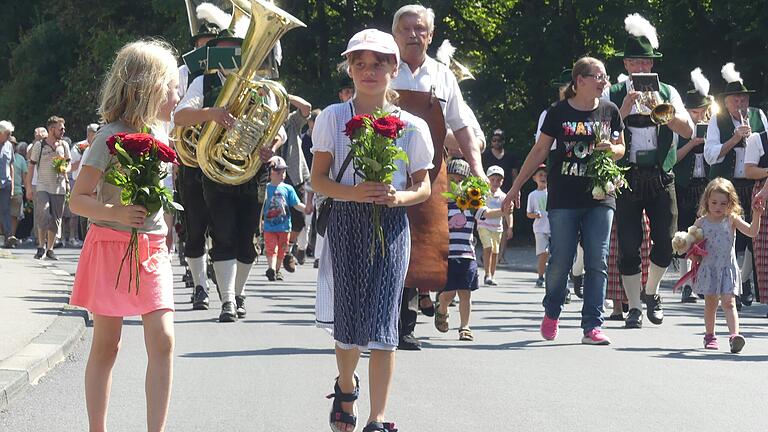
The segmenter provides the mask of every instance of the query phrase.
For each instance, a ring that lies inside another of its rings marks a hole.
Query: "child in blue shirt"
[[[283,276],[280,271],[280,267],[286,252],[289,242],[289,236],[291,229],[291,221],[290,208],[292,207],[299,211],[304,212],[305,206],[299,199],[293,187],[283,182],[285,178],[287,166],[285,160],[278,156],[274,156],[270,161],[270,182],[267,186],[266,197],[262,211],[261,221],[268,264],[266,275],[269,281],[283,280]]]

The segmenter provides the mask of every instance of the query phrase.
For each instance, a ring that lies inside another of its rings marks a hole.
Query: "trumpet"
[[[635,101],[635,107],[639,115],[649,116],[653,123],[659,125],[665,125],[675,117],[676,111],[672,104],[663,102],[663,101],[658,91],[640,91],[640,96]],[[628,84],[628,89],[633,92],[634,88],[631,79]]]

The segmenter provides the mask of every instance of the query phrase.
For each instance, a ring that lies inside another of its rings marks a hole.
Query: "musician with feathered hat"
[[[750,94],[755,92],[746,87],[734,63],[730,62],[723,66],[721,73],[727,84],[724,90],[719,96],[725,108],[710,120],[704,149],[704,157],[711,166],[709,174],[710,178],[722,177],[731,180],[737,192],[746,220],[750,220],[752,196],[754,181],[747,177],[745,169],[745,147],[747,138],[752,134],[768,130],[768,120],[761,109],[750,106]],[[745,254],[742,269],[742,294],[736,297],[737,307],[741,308],[742,303],[749,305],[753,301],[752,287],[748,277],[753,271],[752,240],[737,231],[736,242],[736,252]]]
[[[684,96],[685,107],[696,126],[696,130],[690,139],[675,135],[677,154],[677,161],[674,167],[678,212],[678,231],[686,231],[696,221],[700,198],[708,182],[709,165],[706,163],[703,152],[707,125],[713,111],[713,97],[709,95],[710,83],[699,68],[695,68],[690,74],[694,88],[688,91]],[[693,293],[691,285],[684,285],[682,293],[681,301],[685,303],[697,303],[697,298]],[[690,266],[690,260],[683,258],[679,259],[681,275],[687,273]]]
[[[651,74],[655,59],[661,58],[658,38],[655,27],[639,14],[631,14],[625,18],[625,28],[629,34],[626,40],[624,51],[616,54],[623,58],[624,67],[630,76],[626,81],[613,85],[604,96],[616,104],[627,127],[625,131],[626,153],[618,164],[629,168],[627,177],[631,190],[623,192],[617,199],[616,215],[620,254],[619,267],[630,310],[625,322],[626,328],[642,328],[642,303],[641,299],[642,283],[640,247],[643,240],[643,211],[650,220],[652,245],[648,280],[645,287],[648,319],[655,324],[661,324],[663,320],[663,311],[658,290],[660,282],[672,259],[671,238],[677,227],[677,210],[673,168],[676,157],[676,149],[673,143],[673,134],[686,138],[691,138],[693,125],[677,90],[671,85],[658,81],[656,75],[644,75],[657,81],[658,88],[650,94],[668,107],[665,118],[654,118],[650,115],[643,115],[644,109],[641,103],[647,95],[634,89],[646,90],[640,84],[638,74]]]
[[[203,174],[197,164],[189,164],[188,160],[182,159],[176,175],[176,187],[185,210],[181,215],[183,224],[184,260],[188,267],[188,274],[191,278],[193,310],[207,310],[209,306],[209,292],[207,272],[206,235],[208,231],[210,216],[203,196],[202,181]],[[195,78],[204,74],[206,70],[206,61],[203,56],[207,56],[207,43],[218,36],[222,26],[226,27],[227,23],[223,22],[229,15],[211,3],[204,3],[194,8],[191,0],[187,0],[187,11],[190,16],[191,43],[194,49],[184,57],[185,63],[179,67],[179,97],[184,99],[188,88]],[[176,142],[177,149],[181,143]]]

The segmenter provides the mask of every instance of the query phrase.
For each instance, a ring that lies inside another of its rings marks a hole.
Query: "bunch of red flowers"
[[[177,152],[148,133],[119,133],[107,138],[107,147],[116,160],[105,174],[105,182],[121,188],[121,204],[143,206],[149,215],[156,213],[163,207],[167,211],[184,210],[181,206],[173,201],[172,191],[162,185],[162,179],[168,175],[168,170],[161,164],[166,163],[177,164]],[[121,262],[116,283],[117,289],[125,260],[129,261],[129,290],[135,276],[136,295],[138,293],[140,268],[137,229],[133,228],[129,246]]]
[[[350,139],[350,151],[353,155],[355,169],[366,181],[390,184],[393,178],[393,174],[398,170],[397,160],[408,162],[408,157],[404,150],[395,144],[395,140],[404,134],[405,125],[399,118],[381,110],[376,110],[373,115],[367,114],[356,115],[346,123],[344,132]],[[384,234],[380,221],[380,205],[373,204],[372,222],[374,229],[374,238],[371,244],[371,259],[374,255],[376,239],[378,238],[381,244],[381,252],[383,257],[385,250]]]

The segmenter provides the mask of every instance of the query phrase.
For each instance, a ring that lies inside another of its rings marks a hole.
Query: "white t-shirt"
[[[80,152],[80,146],[85,143],[87,144],[87,141],[83,140],[74,144],[71,149],[71,161],[70,161],[72,165],[81,161],[83,155]],[[81,165],[79,163],[77,169],[72,171],[72,178],[76,180],[78,176],[81,169]],[[87,151],[87,146],[86,149]]]
[[[407,181],[407,176],[415,172],[433,167],[432,163],[434,151],[428,126],[424,120],[394,106],[384,107],[395,115],[399,115],[401,120],[407,125],[402,137],[395,142],[408,154],[408,163],[401,161],[396,161],[398,169],[393,176],[392,186],[397,190],[405,190]],[[344,133],[345,124],[354,116],[354,107],[351,101],[343,103],[335,104],[326,107],[316,119],[312,134],[312,153],[321,152],[330,152],[334,160],[330,170],[329,177],[335,180],[349,151],[350,140]],[[360,177],[355,175],[351,162],[342,176],[341,184],[353,185],[363,181]]]
[[[477,218],[477,224],[479,228],[483,228],[497,232],[503,232],[503,225],[501,217],[491,218],[486,218],[479,216]],[[503,202],[507,195],[499,188],[496,192],[492,192],[490,196],[486,198],[486,207],[492,210],[501,208]]]
[[[540,218],[534,219],[533,226],[533,233],[543,233],[550,234],[550,225],[548,220],[547,205],[547,200],[548,194],[547,190],[537,190],[532,191],[528,196],[527,205],[527,213],[539,213],[543,216]]]
[[[396,90],[405,90],[423,92],[431,92],[433,88],[436,97],[440,100],[447,127],[453,131],[457,131],[472,126],[472,120],[466,112],[461,109],[463,98],[455,76],[447,66],[427,56],[425,61],[414,74],[406,62],[401,61],[398,74],[391,82],[391,89]]]

